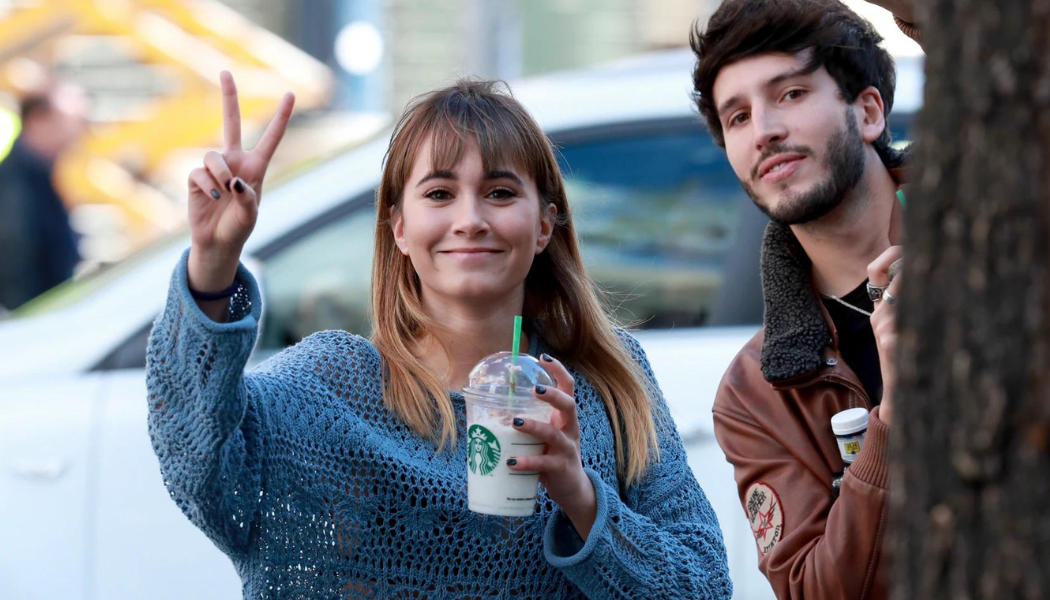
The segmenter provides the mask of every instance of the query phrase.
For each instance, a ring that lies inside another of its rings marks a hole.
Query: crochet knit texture
[[[438,599],[442,598],[505,599],[729,599],[732,591],[721,532],[712,509],[687,464],[685,452],[662,399],[654,403],[661,455],[640,482],[623,490],[617,478],[613,435],[602,399],[585,379],[575,374],[583,463],[597,494],[597,518],[585,544],[563,512],[541,489],[534,514],[525,518],[486,516],[467,510],[467,443],[437,451],[433,442],[417,434],[386,408],[382,399],[381,362],[377,350],[364,338],[341,331],[316,333],[246,373],[244,369],[256,339],[261,308],[258,286],[243,265],[237,275],[240,285],[226,323],[216,323],[203,314],[190,296],[186,278],[186,253],[175,270],[168,301],[151,334],[148,357],[149,431],[169,493],[185,515],[230,557],[242,579],[244,598]],[[654,398],[661,398],[644,353],[632,337],[623,332],[624,341],[649,378]],[[463,398],[451,393],[458,418],[459,440],[465,439]]]

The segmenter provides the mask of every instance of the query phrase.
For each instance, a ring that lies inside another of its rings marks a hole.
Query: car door
[[[0,390],[0,598],[26,600],[81,599],[93,573],[89,549],[90,542],[93,489],[97,482],[94,457],[104,382],[102,377],[65,377],[46,382],[6,380]]]

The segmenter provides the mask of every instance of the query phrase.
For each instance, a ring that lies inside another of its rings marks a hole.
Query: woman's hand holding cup
[[[515,419],[513,423],[514,428],[545,443],[546,447],[544,454],[525,457],[511,457],[507,463],[512,471],[538,472],[549,497],[560,506],[572,522],[581,538],[586,539],[593,525],[597,510],[596,497],[592,482],[583,469],[580,446],[580,431],[574,395],[574,380],[566,368],[558,361],[545,354],[541,358],[543,365],[557,383],[557,389],[539,387],[533,392],[536,398],[549,404],[555,409],[548,424],[530,419]]]

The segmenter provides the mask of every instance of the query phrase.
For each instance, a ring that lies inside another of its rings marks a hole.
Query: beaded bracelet
[[[199,301],[213,301],[225,299],[233,296],[239,288],[239,282],[235,279],[233,283],[227,288],[218,292],[202,292],[189,288],[191,297]]]

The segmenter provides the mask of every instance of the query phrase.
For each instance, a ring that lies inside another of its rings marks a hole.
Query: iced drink
[[[463,392],[466,401],[468,502],[470,510],[480,513],[505,516],[528,516],[534,511],[539,473],[513,471],[505,464],[509,458],[543,454],[544,443],[513,428],[512,421],[516,416],[548,423],[553,409],[550,405],[535,398],[533,392],[535,385],[554,386],[553,380],[534,357],[519,354],[516,359],[508,352],[501,352],[485,358],[472,371]]]

